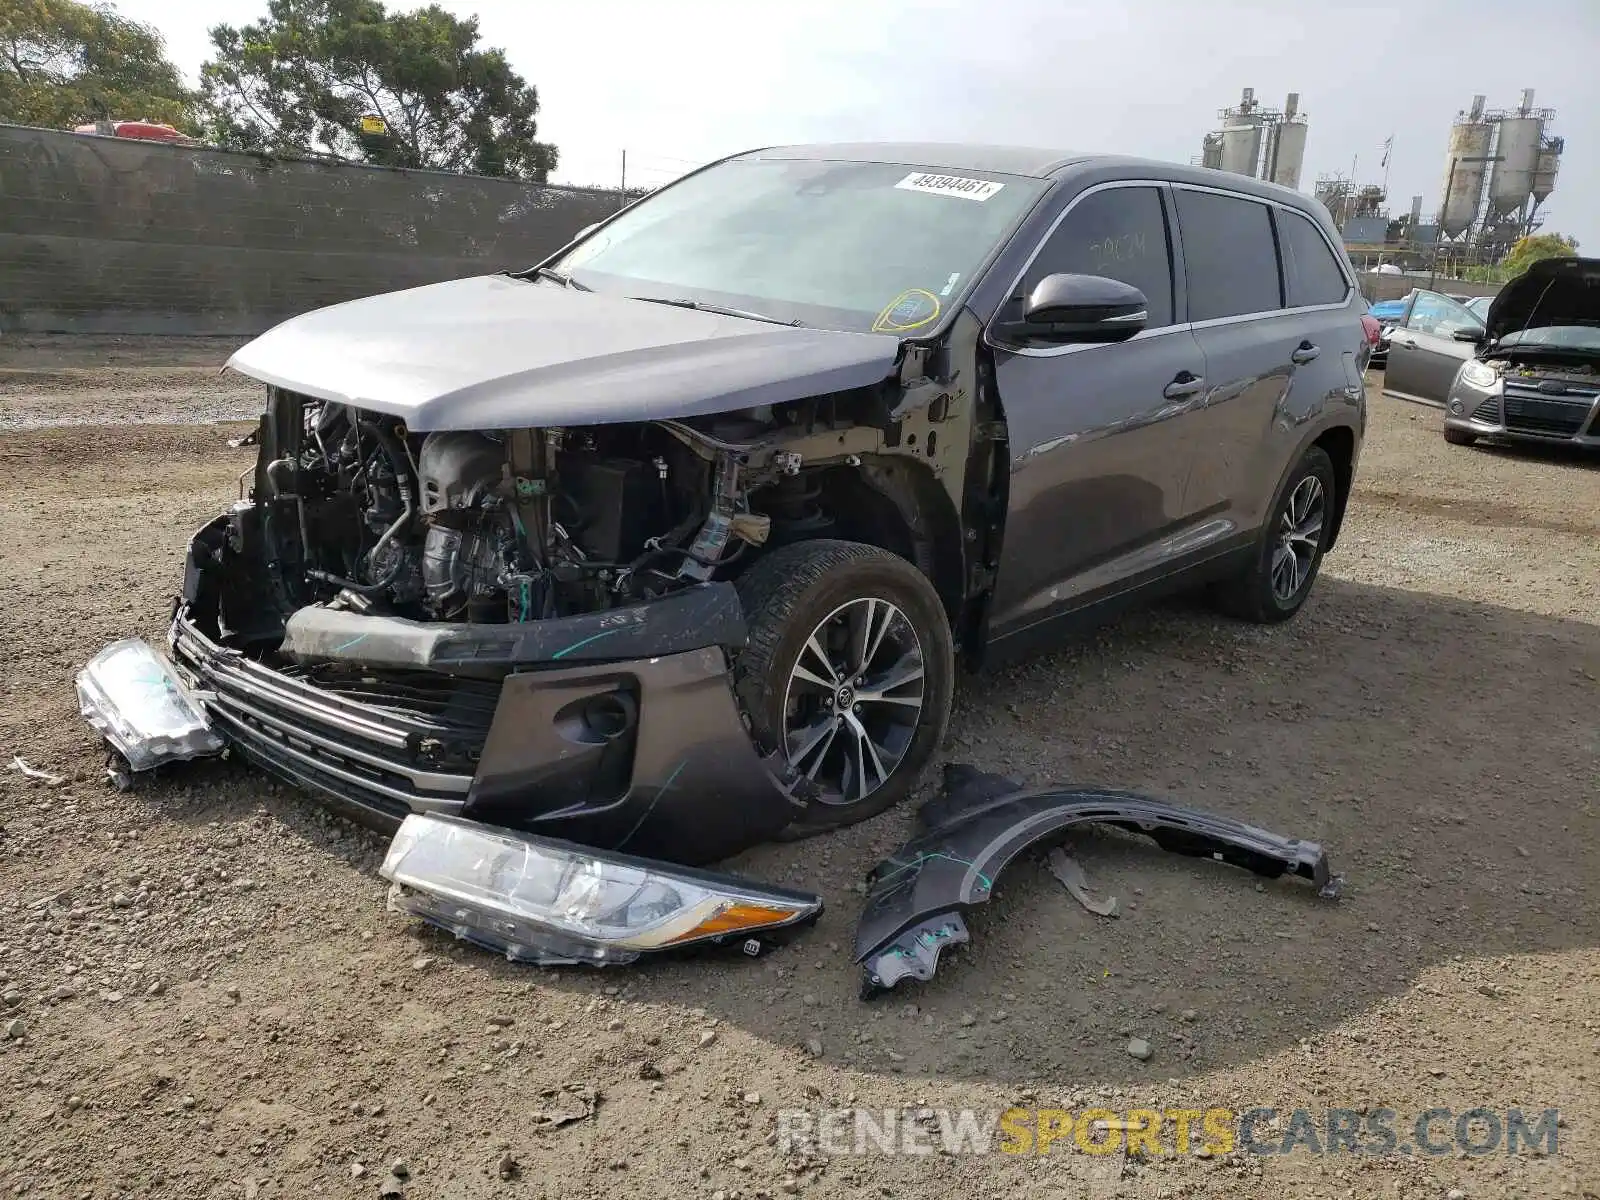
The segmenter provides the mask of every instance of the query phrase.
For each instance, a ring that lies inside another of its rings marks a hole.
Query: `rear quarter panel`
[[[1275,318],[1270,324],[1284,323],[1286,336],[1310,342],[1322,351],[1312,362],[1296,366],[1282,397],[1272,411],[1266,428],[1258,432],[1246,474],[1248,482],[1241,494],[1240,525],[1258,528],[1271,512],[1279,487],[1310,445],[1334,427],[1345,426],[1351,430],[1357,456],[1365,427],[1365,386],[1361,363],[1365,345],[1359,300],[1353,300],[1343,308],[1300,313],[1291,318]]]

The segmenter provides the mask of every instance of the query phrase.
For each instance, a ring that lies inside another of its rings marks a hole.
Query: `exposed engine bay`
[[[708,440],[672,423],[613,426],[586,430],[454,431],[413,435],[394,419],[341,405],[279,394],[273,404],[282,443],[261,456],[256,493],[274,586],[284,610],[339,597],[351,607],[423,620],[502,622],[565,616],[655,598],[684,585],[703,581],[767,538],[771,518],[749,512],[748,495],[735,487],[732,462],[718,463]]]
[[[710,463],[657,426],[631,426],[593,431],[436,432],[417,437],[391,419],[313,400],[304,405],[303,438],[264,465],[268,547],[284,597],[292,607],[344,593],[348,604],[416,619],[497,622],[555,617],[653,598],[687,581],[704,579],[727,557],[736,558],[735,537],[759,541],[762,525],[728,511],[726,539],[691,541],[705,522]]]
[[[1484,359],[1487,366],[1506,378],[1536,381],[1554,379],[1582,384],[1593,384],[1600,373],[1600,357],[1590,361],[1583,361],[1575,356],[1554,357],[1547,354],[1542,356],[1525,351],[1514,357],[1501,354]]]
[[[674,419],[574,428],[410,432],[397,418],[274,388],[257,436],[260,448],[251,497],[234,507],[228,540],[239,564],[260,577],[228,579],[227,623],[246,643],[276,639],[289,615],[310,605],[424,622],[515,623],[601,612],[660,598],[696,584],[735,576],[759,548],[836,534],[892,543],[895,530],[918,532],[917,498],[852,450],[881,441],[880,431],[817,413],[820,402],[730,414],[692,424]],[[898,548],[909,558],[921,558],[926,548],[910,543]]]

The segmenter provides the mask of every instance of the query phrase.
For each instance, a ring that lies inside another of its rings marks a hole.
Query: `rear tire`
[[[1470,446],[1475,444],[1477,440],[1477,435],[1447,427],[1443,431],[1444,438],[1447,443],[1458,446]]]
[[[820,792],[781,836],[792,839],[847,826],[883,812],[905,798],[940,745],[948,723],[954,681],[953,642],[943,605],[931,582],[912,563],[871,545],[818,539],[776,549],[758,561],[736,581],[749,629],[749,640],[734,664],[734,690],[762,749],[783,748],[792,766],[813,780]]]
[[[1331,459],[1319,446],[1310,446],[1290,474],[1277,497],[1250,566],[1238,576],[1217,586],[1212,595],[1219,610],[1241,619],[1263,624],[1280,623],[1293,617],[1304,604],[1317,575],[1336,510],[1336,478]]]

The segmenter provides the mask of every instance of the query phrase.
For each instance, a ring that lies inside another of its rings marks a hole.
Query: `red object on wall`
[[[193,140],[172,126],[148,121],[116,121],[109,123],[109,136],[133,139],[193,144]],[[81,134],[105,134],[107,127],[94,124],[76,126],[75,132]]]

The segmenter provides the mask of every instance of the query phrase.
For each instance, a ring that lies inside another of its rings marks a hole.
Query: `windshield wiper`
[[[578,281],[571,275],[551,267],[541,266],[534,269],[529,273],[537,277],[551,280],[571,289],[590,293],[593,289]]]
[[[748,310],[718,305],[685,298],[668,298],[636,296],[631,299],[688,309],[794,327],[804,327],[800,320],[788,320]]]

